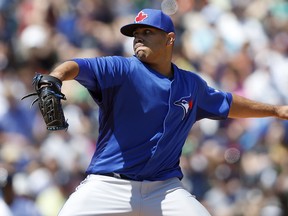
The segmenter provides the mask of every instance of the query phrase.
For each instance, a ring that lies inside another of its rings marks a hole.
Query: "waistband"
[[[97,175],[100,175],[112,177],[119,179],[128,180],[136,181],[140,181],[142,180],[137,180],[129,177],[123,174],[119,174],[114,172],[109,172],[111,173],[102,173]]]

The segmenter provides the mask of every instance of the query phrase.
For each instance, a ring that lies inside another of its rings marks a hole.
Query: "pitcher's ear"
[[[168,32],[168,39],[167,44],[168,44],[172,45],[174,42],[176,38],[175,37],[175,33],[174,32],[170,32],[169,34]]]

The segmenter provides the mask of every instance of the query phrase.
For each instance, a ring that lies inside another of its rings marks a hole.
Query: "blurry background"
[[[118,28],[132,21],[136,13],[142,8],[149,7],[160,9],[161,1],[125,0],[0,0],[0,189],[0,216],[14,215],[18,216],[55,216],[68,196],[85,176],[84,172],[94,151],[98,128],[98,108],[84,89],[74,81],[64,82],[63,91],[69,99],[63,103],[65,115],[70,125],[69,131],[47,132],[44,122],[36,104],[30,109],[31,100],[19,100],[22,96],[33,91],[31,82],[35,72],[48,73],[59,63],[74,57],[90,57],[108,55],[132,56],[132,39],[121,35]],[[178,12],[172,16],[177,33],[174,61],[178,66],[195,72],[204,77],[211,86],[227,91],[231,91],[255,100],[276,104],[288,104],[288,0],[178,0]],[[217,121],[203,120],[197,123],[191,131],[184,148],[181,162],[185,175],[184,184],[210,211],[213,216],[288,216],[288,122],[271,118]]]

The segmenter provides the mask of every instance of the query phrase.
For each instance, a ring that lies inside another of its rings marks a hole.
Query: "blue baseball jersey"
[[[87,170],[87,174],[97,174],[114,172],[125,175],[136,180],[163,180],[173,177],[183,178],[179,162],[183,146],[193,124],[202,118],[217,119],[227,119],[232,99],[232,94],[210,88],[201,77],[194,73],[180,69],[173,63],[174,76],[172,80],[151,69],[147,64],[141,62],[135,56],[129,57],[109,56],[105,57],[73,59],[79,66],[79,73],[75,79],[87,89],[99,107],[99,134],[94,155]]]

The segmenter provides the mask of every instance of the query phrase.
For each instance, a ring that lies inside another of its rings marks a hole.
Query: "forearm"
[[[288,118],[288,110],[287,106],[279,106],[262,103],[251,100],[240,96],[235,94],[233,94],[233,99],[232,103],[228,117],[231,118],[251,118],[272,117],[276,117],[286,119]]]
[[[78,75],[79,69],[78,64],[76,62],[72,61],[66,61],[55,68],[50,74],[52,76],[56,77],[62,81],[68,80],[72,80],[73,79]]]

